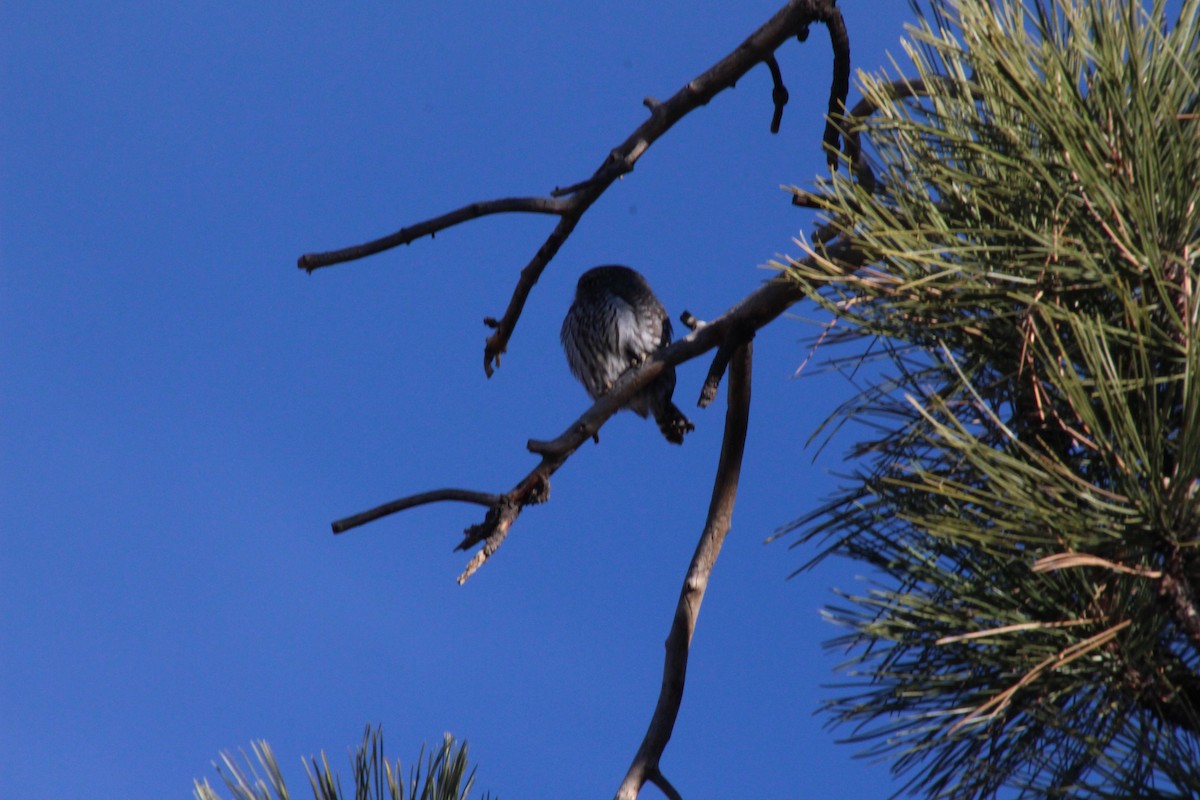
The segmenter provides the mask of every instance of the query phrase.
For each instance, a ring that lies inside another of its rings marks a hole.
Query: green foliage
[[[423,771],[424,746],[410,771],[409,778],[405,783],[400,761],[391,764],[384,755],[381,729],[368,727],[352,761],[355,800],[466,800],[474,784],[474,768],[468,774],[467,743],[457,744],[448,732],[440,748],[429,754]],[[214,765],[234,800],[289,800],[290,796],[273,752],[264,740],[251,745],[258,768],[243,751],[241,764],[229,751],[221,754],[222,765]],[[344,796],[339,777],[331,768],[323,751],[319,760],[314,757],[305,765],[315,800],[341,800]],[[195,800],[222,800],[207,780],[194,782]],[[259,768],[265,777],[260,777]]]
[[[792,526],[803,538],[876,567],[878,584],[828,612],[850,632],[835,644],[850,649],[849,682],[827,710],[872,754],[890,757],[912,792],[937,797],[988,797],[1007,787],[1024,796],[1194,797],[1200,795],[1200,569],[1196,554],[1200,512],[1200,1],[1184,0],[1177,20],[1166,19],[1165,5],[1107,0],[936,0],[904,45],[924,92],[905,100],[888,74],[860,75],[862,91],[878,110],[853,124],[868,147],[878,179],[874,192],[841,173],[825,185],[825,213],[835,230],[865,256],[866,268],[851,271],[814,244],[811,261],[782,264],[835,319],[832,338],[866,342],[877,376],[838,416],[865,422],[872,433],[854,449],[857,468],[841,495]]]

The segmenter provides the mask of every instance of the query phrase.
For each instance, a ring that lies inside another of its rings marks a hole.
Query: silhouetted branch
[[[607,394],[599,399],[553,441],[528,440],[527,449],[543,458],[513,489],[501,496],[463,490],[444,490],[409,496],[336,522],[342,531],[415,505],[442,500],[456,500],[489,505],[489,510],[483,522],[468,528],[456,549],[465,550],[481,542],[485,545],[473,558],[459,580],[460,584],[470,577],[498,548],[525,506],[543,503],[549,498],[550,478],[580,446],[590,438],[640,390],[655,379],[666,365],[676,365],[695,358],[729,341],[739,344],[749,341],[755,332],[772,321],[805,296],[800,285],[780,275],[763,284],[717,318],[707,323],[696,322],[695,330],[654,355],[638,367],[624,374]],[[849,271],[861,266],[861,254],[851,245],[838,242],[825,249],[824,258],[837,263]],[[709,372],[723,374],[728,357],[718,353],[719,365],[715,363]],[[812,255],[803,261],[813,267],[817,263]]]
[[[388,515],[414,507],[437,502],[451,501],[472,503],[491,507],[497,505],[501,499],[500,495],[489,494],[471,490],[448,488],[439,490],[430,491],[401,498],[369,510],[335,521],[331,526],[334,534],[338,534]]]
[[[369,242],[339,250],[322,253],[305,254],[298,259],[297,267],[310,273],[319,268],[362,258],[399,246],[408,244],[424,236],[434,236],[437,232],[474,219],[498,213],[535,213],[563,215],[570,209],[570,204],[554,198],[530,197],[514,197],[471,203],[446,214],[416,224],[385,237]]]
[[[849,47],[842,15],[834,0],[791,0],[727,56],[688,83],[666,101],[646,100],[651,115],[611,152],[590,178],[563,188],[556,188],[549,198],[514,198],[475,203],[368,243],[331,252],[303,255],[297,265],[307,270],[364,257],[487,214],[518,211],[559,215],[560,221],[522,271],[503,317],[484,319],[494,330],[485,343],[484,369],[489,378],[499,363],[533,286],[586,211],[616,179],[631,171],[644,152],[688,113],[708,103],[718,93],[734,86],[752,67],[772,56],[775,50],[794,35],[799,38],[813,21],[828,25],[835,54],[830,104],[831,111],[843,109],[849,82]],[[831,120],[826,125],[824,141],[836,149],[838,130]]]
[[[732,355],[724,436],[707,519],[682,587],[666,645],[663,680],[657,704],[647,731],[630,768],[616,795],[616,800],[635,800],[646,781],[652,781],[670,797],[680,797],[659,772],[659,762],[672,733],[682,700],[690,645],[701,605],[712,570],[730,526],[737,491],[748,424],[751,393],[752,343],[746,342]]]
[[[833,13],[822,19],[829,31],[832,48],[834,52],[834,65],[823,141],[827,156],[827,162],[832,169],[837,167],[840,131],[837,122],[844,112],[848,94],[850,71],[850,49],[848,33],[841,12],[835,8]]]
[[[708,324],[697,318],[689,311],[685,309],[680,315],[679,319],[689,330],[694,331]]]
[[[735,328],[722,342],[712,360],[708,374],[702,388],[698,404],[701,408],[705,408],[715,399],[721,380],[732,356],[738,347],[752,339],[754,335],[754,329]]]
[[[771,134],[777,134],[780,128],[783,110],[789,99],[789,94],[783,82],[781,71],[773,54],[764,60],[770,70],[773,82],[772,100],[774,104],[774,111],[770,128]]]
[[[670,784],[658,767],[646,770],[646,780],[658,787],[669,800],[682,800],[682,795]]]

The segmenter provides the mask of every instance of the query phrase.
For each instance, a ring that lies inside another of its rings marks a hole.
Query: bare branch
[[[764,60],[770,70],[773,82],[772,100],[774,104],[774,111],[770,128],[771,134],[777,134],[780,128],[783,110],[789,99],[789,94],[783,82],[782,73],[775,58],[772,54],[767,56]]]
[[[548,240],[523,270],[504,316],[492,325],[496,330],[485,343],[485,372],[490,376],[505,350],[532,287],[587,208],[619,177],[632,170],[636,162],[649,147],[688,113],[708,103],[716,94],[735,85],[742,76],[776,49],[802,27],[813,21],[828,21],[833,26],[841,23],[841,12],[828,0],[792,0],[730,54],[682,88],[666,101],[650,103],[651,115],[623,143],[613,150],[591,179],[558,192],[572,194],[578,208],[565,215]],[[842,85],[839,108],[844,105],[849,72],[848,49],[847,44],[844,76],[834,76],[832,94]],[[840,61],[835,56],[835,69]]]
[[[524,505],[513,498],[505,497],[497,506],[491,508],[483,524],[467,529],[464,541],[457,549],[465,549],[467,540],[473,542],[483,538],[485,544],[472,558],[456,581],[460,586],[484,564],[503,542]],[[544,483],[546,490],[548,492],[548,483]]]
[[[648,98],[645,103],[651,112],[649,118],[613,149],[590,178],[563,188],[556,188],[548,198],[516,198],[475,203],[369,243],[331,252],[305,255],[299,259],[298,267],[307,270],[364,257],[488,214],[514,211],[557,214],[561,219],[522,272],[503,316],[484,320],[494,331],[485,342],[484,370],[489,377],[499,364],[532,288],[586,211],[616,179],[631,171],[644,152],[688,113],[708,103],[717,94],[734,86],[752,67],[772,57],[776,49],[793,36],[801,38],[813,21],[827,24],[835,51],[835,73],[831,85],[830,110],[842,112],[849,83],[849,49],[845,26],[835,0],[790,0],[776,14],[729,54],[663,102]],[[825,146],[836,149],[838,131],[831,119],[826,125]],[[777,114],[782,109],[775,92]]]
[[[580,446],[590,438],[641,389],[655,379],[665,366],[683,363],[721,346],[725,341],[744,342],[805,296],[801,286],[782,275],[766,282],[713,321],[697,325],[696,329],[621,377],[609,392],[598,400],[554,440],[529,440],[527,449],[543,458],[513,489],[501,496],[458,490],[444,490],[403,498],[335,523],[343,530],[422,503],[443,500],[458,500],[489,505],[489,511],[483,522],[468,528],[456,549],[465,550],[481,542],[485,546],[473,559],[459,580],[463,582],[496,551],[525,506],[545,502],[549,497],[550,478]],[[862,255],[850,244],[836,242],[824,251],[822,263],[836,262],[849,271],[861,265]],[[815,268],[816,258],[810,254],[801,262]],[[451,497],[448,492],[461,492]]]
[[[438,217],[423,221],[376,240],[334,251],[306,254],[300,257],[297,263],[298,268],[311,272],[319,268],[359,259],[399,246],[408,244],[424,236],[433,236],[440,231],[467,221],[490,215],[502,213],[536,213],[562,215],[569,210],[570,204],[553,198],[533,197],[512,197],[488,201],[474,202]]]
[[[582,215],[607,187],[608,181],[602,185],[583,186],[572,198],[573,211],[562,218],[531,260],[522,270],[506,311],[501,319],[486,318],[485,323],[496,330],[485,342],[484,366],[486,376],[490,378],[500,361],[530,292],[545,268],[572,232]]]
[[[543,458],[510,492],[502,496],[503,511],[492,509],[483,523],[469,528],[456,549],[465,550],[482,541],[484,546],[459,579],[460,584],[486,562],[504,540],[512,524],[526,505],[543,502],[548,498],[550,478],[578,448],[590,438],[640,390],[654,380],[665,366],[678,364],[696,357],[718,346],[733,332],[754,331],[771,321],[803,296],[798,286],[783,278],[777,278],[765,284],[720,317],[657,353],[638,368],[623,375],[609,392],[598,400],[557,438],[549,441],[529,440],[526,448]]]
[[[366,511],[336,521],[330,525],[334,534],[339,534],[356,527],[394,513],[418,506],[437,502],[452,501],[471,503],[487,506],[495,506],[501,501],[501,496],[465,489],[448,488],[421,493],[398,499]]]
[[[646,777],[647,781],[658,787],[669,800],[682,800],[682,796],[670,783],[658,768],[647,770]]]
[[[702,408],[708,407],[715,398],[722,378],[728,366],[730,359],[738,347],[753,338],[755,330],[741,327],[737,327],[730,331],[722,342],[713,358],[697,404]]]
[[[647,780],[653,780],[670,798],[679,796],[660,773],[659,762],[672,733],[682,700],[690,644],[710,575],[730,526],[737,491],[748,424],[751,392],[752,343],[746,341],[732,357],[724,437],[707,519],[680,593],[671,629],[666,641],[663,681],[658,701],[646,734],[629,770],[616,795],[617,800],[634,800]]]
[[[697,318],[689,311],[685,309],[680,315],[679,319],[689,330],[694,331],[706,325],[707,323]]]
[[[828,27],[834,55],[834,65],[826,123],[823,140],[827,155],[827,162],[832,169],[837,167],[840,131],[836,120],[840,119],[845,109],[845,105],[848,94],[850,70],[850,50],[848,33],[843,18],[839,9],[832,7],[829,14],[820,20]]]
[[[736,331],[743,336],[750,335],[776,318],[791,305],[804,297],[799,285],[784,277],[776,277],[765,283],[719,317],[703,325],[654,355],[638,368],[623,375],[610,392],[601,398],[560,436],[552,441],[531,440],[527,446],[530,451],[546,456],[569,455],[595,432],[636,393],[656,377],[664,366],[675,365],[691,360],[720,345]],[[848,248],[828,251],[831,259],[852,253]]]

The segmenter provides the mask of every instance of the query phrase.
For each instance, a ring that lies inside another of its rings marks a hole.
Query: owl
[[[560,336],[570,369],[594,400],[606,394],[625,371],[638,365],[671,342],[672,332],[668,315],[643,276],[633,269],[622,266],[600,266],[587,271],[579,278],[574,299],[561,328]],[[652,414],[665,438],[672,443],[681,444],[686,433],[695,427],[671,401],[676,381],[675,367],[667,365],[654,381],[631,398],[626,407],[645,418]]]

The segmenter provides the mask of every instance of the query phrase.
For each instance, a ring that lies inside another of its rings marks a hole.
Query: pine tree
[[[782,264],[834,318],[827,338],[856,341],[869,383],[840,413],[871,431],[853,450],[855,472],[830,503],[793,524],[801,539],[873,566],[877,583],[829,612],[849,633],[835,644],[850,648],[847,680],[826,710],[870,754],[889,757],[911,793],[937,797],[1031,796],[1200,797],[1200,498],[1200,1],[1146,4],[1113,0],[935,0],[905,41],[913,77],[861,76],[864,114],[846,120],[865,153],[823,186],[824,233],[807,246],[810,259]],[[868,267],[849,267],[824,240],[851,246]]]

